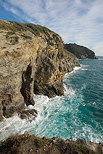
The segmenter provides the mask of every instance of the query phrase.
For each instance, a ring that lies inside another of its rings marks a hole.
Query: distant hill
[[[71,44],[65,44],[64,47],[65,49],[74,54],[77,58],[82,59],[87,59],[85,58],[90,59],[96,59],[95,53],[91,50],[86,47],[78,45],[75,43],[74,44],[70,43]]]

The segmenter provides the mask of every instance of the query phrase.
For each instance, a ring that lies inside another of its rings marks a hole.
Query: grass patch
[[[16,33],[12,31],[8,31],[6,35],[8,35],[6,36],[12,35]]]
[[[32,39],[32,37],[25,35],[21,35],[23,38],[28,39]]]
[[[8,36],[14,34],[14,33],[19,31],[20,32],[23,34],[22,32],[25,31],[29,31],[36,36],[39,36],[43,33],[49,37],[49,33],[53,32],[47,28],[42,26],[29,23],[26,24],[22,23],[15,22],[9,21],[1,21],[0,24],[0,29],[4,29],[10,31],[9,33],[8,31]],[[30,36],[22,36],[26,39],[31,39]],[[50,38],[51,40],[53,39],[51,38]]]
[[[55,39],[51,37],[48,39],[53,40]]]
[[[37,139],[34,139],[34,142],[37,148],[40,148],[44,146],[45,144],[45,142],[43,140],[39,139],[35,138]]]
[[[52,47],[54,44],[53,42],[49,42],[49,43]]]

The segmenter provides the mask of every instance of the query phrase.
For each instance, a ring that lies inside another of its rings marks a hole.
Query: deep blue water
[[[90,60],[88,59],[84,60],[80,60],[81,68],[72,72],[72,73],[66,75],[64,79],[64,86],[66,87],[65,96],[60,97],[56,97],[51,99],[45,96],[34,96],[35,101],[36,99],[36,103],[35,107],[38,111],[38,116],[36,119],[29,123],[15,121],[11,127],[11,123],[9,126],[10,127],[9,131],[14,132],[18,131],[22,133],[26,130],[33,134],[34,134],[41,137],[45,136],[46,137],[60,137],[66,139],[71,139],[75,140],[78,138],[84,138],[89,141],[98,142],[103,142],[103,57],[99,57],[99,59]],[[2,130],[1,136],[3,135],[2,134],[6,133],[6,128],[4,133]]]

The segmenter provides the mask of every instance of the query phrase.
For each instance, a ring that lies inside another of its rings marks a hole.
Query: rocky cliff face
[[[77,45],[75,42],[74,44],[70,43],[71,44],[66,44],[65,43],[64,48],[76,56],[77,58],[82,59],[87,59],[85,58],[90,59],[97,59],[94,52],[91,50],[83,46]]]
[[[23,111],[25,105],[34,105],[33,93],[38,94],[43,94],[52,97],[56,95],[63,95],[63,82],[62,80],[65,73],[72,71],[74,66],[79,66],[78,62],[75,56],[63,50],[63,42],[60,36],[46,28],[38,25],[29,24],[25,24],[8,21],[1,20],[0,23],[0,121],[4,117],[8,117],[12,116],[14,112],[19,112]]]

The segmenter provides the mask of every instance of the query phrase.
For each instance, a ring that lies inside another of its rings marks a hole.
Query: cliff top
[[[21,23],[12,21],[0,20],[0,29],[10,30],[14,32],[21,31],[29,31],[33,33],[34,34],[39,35],[41,31],[42,32],[46,32],[47,31],[52,32],[52,31],[45,27],[38,25],[30,23]]]
[[[30,32],[27,37],[25,35],[24,37],[29,39],[31,38],[30,33],[34,35],[35,36],[41,36],[41,34],[44,34],[49,35],[51,33],[55,39],[55,36],[61,39],[61,37],[57,34],[49,29],[43,26],[38,25],[30,23],[21,23],[12,21],[0,20],[0,29],[5,30],[9,31],[8,32],[8,35],[12,35],[16,33],[17,32],[23,32],[27,31]]]

